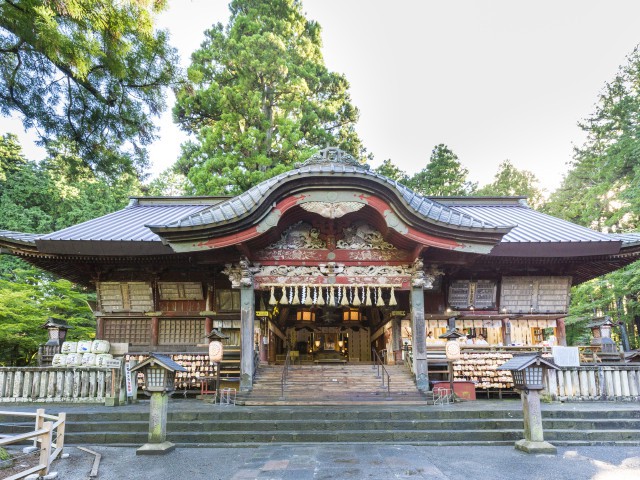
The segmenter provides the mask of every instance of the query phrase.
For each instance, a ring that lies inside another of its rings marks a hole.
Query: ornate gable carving
[[[364,222],[358,222],[343,230],[343,239],[337,241],[336,245],[338,249],[365,250],[397,250],[394,246],[384,240],[381,233],[366,223]]]
[[[266,250],[286,250],[309,249],[322,249],[326,248],[326,242],[319,237],[319,230],[306,223],[302,221],[292,225],[282,233],[280,240],[266,248]]]
[[[301,208],[309,212],[316,213],[325,218],[334,219],[339,218],[349,213],[355,212],[363,208],[366,204],[357,202],[327,202],[313,201],[300,204]]]

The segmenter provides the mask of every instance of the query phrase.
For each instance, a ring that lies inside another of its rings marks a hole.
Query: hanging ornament
[[[282,295],[280,300],[280,304],[283,305],[287,305],[291,302],[288,301],[287,292],[287,290],[285,286],[283,286],[282,289]]]
[[[328,293],[327,304],[330,307],[335,307],[336,305],[335,293],[334,288],[332,285],[329,289]]]
[[[311,306],[313,303],[312,299],[311,292],[310,288],[307,286],[308,287],[304,287],[305,292],[305,298],[304,305],[309,306]]]
[[[300,305],[300,301],[298,293],[298,289],[297,287],[293,287],[294,291],[294,296],[292,300],[292,305]]]
[[[368,286],[366,289],[366,296],[365,305],[372,305],[371,290]],[[364,286],[363,289],[364,291]]]
[[[348,306],[349,304],[348,298],[347,291],[346,287],[343,287],[342,292],[342,297],[340,302],[340,306]]]
[[[316,287],[316,304],[321,306],[325,305],[325,301],[323,297],[322,291],[322,287]]]
[[[361,301],[358,295],[358,289],[356,286],[353,293],[353,303],[352,301],[353,306],[358,307],[361,305]]]
[[[377,289],[377,295],[376,306],[380,307],[384,307],[385,305],[382,296],[381,288],[379,286]]]
[[[390,295],[389,306],[396,306],[397,304],[396,297],[395,299],[394,287],[391,287],[391,291]]]
[[[276,305],[277,303],[274,292],[275,291],[275,287],[273,286],[271,286],[270,290],[270,294],[269,305]]]

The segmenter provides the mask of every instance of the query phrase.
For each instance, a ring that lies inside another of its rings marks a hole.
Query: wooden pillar
[[[240,290],[241,294],[241,343],[241,367],[240,390],[243,391],[251,390],[252,386],[254,367],[254,321],[255,317],[254,306],[254,290],[253,285],[249,286],[242,286]]]
[[[96,338],[99,339],[104,339],[104,321],[103,317],[99,316],[97,317],[96,318]]]
[[[556,322],[557,327],[556,328],[556,334],[558,346],[567,346],[566,335],[565,319],[563,318],[561,319],[557,319]]]
[[[155,316],[151,318],[151,338],[150,345],[152,346],[156,346],[158,345],[159,337],[159,318]]]
[[[401,318],[396,318],[392,318],[391,331],[391,338],[392,352],[388,352],[388,364],[400,364],[402,359],[402,350],[401,327]]]
[[[205,316],[205,335],[206,335],[210,334],[213,329],[213,321],[212,317],[207,316],[206,318]]]
[[[416,376],[416,384],[418,389],[422,391],[429,391],[428,367],[426,349],[426,327],[424,313],[424,292],[422,287],[412,287],[410,292],[411,300],[412,339],[413,362],[414,372]]]

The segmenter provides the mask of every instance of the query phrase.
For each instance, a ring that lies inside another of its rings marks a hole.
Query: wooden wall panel
[[[503,277],[502,282],[500,307],[510,313],[567,313],[570,297],[571,277],[543,277],[513,276],[511,277]]]

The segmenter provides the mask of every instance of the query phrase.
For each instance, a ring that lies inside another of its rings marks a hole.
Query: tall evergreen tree
[[[188,83],[177,92],[177,103],[174,109],[174,119],[184,130],[196,136],[182,146],[182,154],[176,166],[177,171],[188,177],[193,194],[225,194],[241,192],[265,179],[292,168],[295,163],[308,157],[318,146],[335,145],[357,157],[362,154],[362,147],[354,128],[359,113],[351,103],[346,77],[329,71],[324,64],[321,49],[320,27],[316,22],[305,19],[300,0],[233,0],[230,5],[231,16],[227,26],[218,23],[205,33],[206,38],[201,47],[192,56],[192,64],[188,71]]]
[[[529,205],[535,208],[541,207],[544,199],[542,191],[539,186],[539,181],[535,175],[530,171],[517,169],[509,160],[505,160],[499,166],[493,182],[484,186],[476,191],[476,195],[489,196],[527,196]]]
[[[598,230],[612,232],[639,231],[640,223],[640,50],[637,46],[628,57],[611,82],[607,83],[596,105],[595,112],[579,125],[587,135],[585,143],[576,149],[571,168],[565,177],[560,188],[550,196],[545,208],[548,213]],[[572,293],[571,316],[567,324],[575,322],[579,325],[582,318],[597,315],[609,314],[626,323],[632,345],[640,346],[640,263],[636,262],[623,269],[575,287]]]
[[[428,163],[424,169],[414,175],[407,181],[407,185],[415,191],[424,195],[433,196],[462,196],[469,195],[476,189],[476,184],[468,181],[468,170],[462,166],[457,156],[450,148],[443,144],[435,145]]]
[[[573,163],[560,188],[551,196],[548,208],[550,213],[564,217],[581,224],[608,231],[636,230],[640,224],[640,48],[636,47],[611,82],[607,83],[592,115],[579,125],[588,136],[585,144],[576,149]]]

